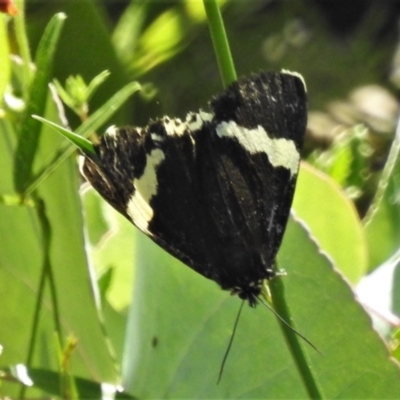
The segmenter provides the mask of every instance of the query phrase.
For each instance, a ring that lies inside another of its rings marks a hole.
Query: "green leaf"
[[[103,105],[95,112],[83,123],[76,130],[76,134],[80,137],[84,137],[94,132],[107,121],[132,94],[142,87],[136,82],[131,82],[125,86],[114,95]],[[76,147],[68,146],[66,147],[62,147],[52,158],[36,175],[31,185],[27,188],[26,193],[28,194],[33,191],[36,187],[54,172],[75,150]],[[84,144],[85,147],[88,144]]]
[[[47,125],[69,140],[78,148],[85,154],[88,156],[93,156],[96,154],[92,143],[88,140],[83,137],[72,132],[68,130],[57,124],[35,115],[31,116],[37,120]]]
[[[85,226],[87,227],[88,233],[89,244],[96,246],[98,245],[104,235],[106,235],[108,231],[112,229],[109,223],[109,219],[103,212],[103,208],[109,205],[107,204],[93,188],[89,184],[87,190],[84,190],[82,194],[82,200],[85,218]]]
[[[330,147],[324,151],[315,159],[313,163],[319,170],[323,171],[334,180],[349,193],[359,196],[366,184],[366,180],[369,174],[369,165],[371,161],[370,157],[373,152],[372,146],[369,142],[369,131],[364,125],[356,125],[349,128],[336,137]]]
[[[221,361],[232,331],[234,320],[240,305],[240,300],[220,290],[214,282],[206,279],[175,260],[137,231],[135,284],[125,345],[123,367],[124,385],[133,395],[143,398],[301,398],[307,396],[296,369],[290,357],[274,316],[260,304],[255,310],[245,306],[220,385],[216,384]],[[288,273],[284,280],[288,301],[297,328],[320,350],[321,354],[304,344],[314,372],[326,398],[395,398],[400,390],[400,370],[389,358],[385,345],[371,327],[370,321],[364,310],[355,300],[351,290],[322,254],[301,225],[290,220],[279,256],[279,264]]]
[[[95,92],[110,75],[109,71],[103,71],[92,79],[90,83],[86,84],[84,80],[80,75],[68,77],[65,83],[65,88],[61,85],[57,79],[54,80],[54,84],[60,97],[65,104],[79,116],[82,121],[88,118],[88,102]]]
[[[76,129],[76,133],[85,136],[94,132],[102,125],[104,125],[114,114],[128,99],[129,97],[137,91],[141,90],[141,85],[137,82],[130,82],[121,89],[111,97],[110,96],[109,100],[100,107],[84,122]]]
[[[353,203],[346,197],[340,188],[332,179],[303,162],[299,175],[293,205],[296,216],[305,222],[319,245],[331,258],[334,264],[351,282],[356,283],[364,275],[367,268],[367,249],[362,226]]]
[[[163,62],[169,59],[179,52],[183,46],[184,32],[184,21],[181,15],[176,8],[172,8],[159,15],[142,34],[138,42],[138,49],[131,66],[135,72],[141,74],[153,68]]]
[[[48,84],[51,78],[53,62],[57,43],[66,17],[64,13],[59,13],[52,18],[46,28],[38,48],[35,61],[36,69],[33,81],[29,90],[29,97],[24,118],[21,122],[21,129],[19,136],[18,147],[15,156],[14,182],[17,191],[23,193],[32,178],[33,170],[32,172],[33,164],[39,143],[41,125],[38,121],[31,118],[31,114],[43,115],[46,103],[48,91]]]
[[[393,256],[388,260],[387,264],[394,266],[394,271],[391,283],[392,284],[391,293],[390,292],[391,298],[391,310],[397,317],[400,313],[400,247]],[[399,344],[397,345],[398,349],[397,350],[398,360],[400,360],[400,348]],[[398,337],[400,335],[400,331],[397,334]]]
[[[91,80],[87,86],[86,97],[86,101],[89,101],[96,91],[105,81],[110,75],[110,71],[102,71],[101,73],[96,76]]]
[[[400,361],[400,329],[397,329],[392,336],[392,354],[394,358],[398,361]]]
[[[0,60],[2,60],[2,65],[0,69],[0,112],[3,105],[4,92],[9,82],[10,77],[11,73],[10,63],[9,44],[7,34],[7,23],[5,18],[1,18],[0,23]]]
[[[132,248],[134,242],[132,236],[135,229],[131,223],[108,204],[92,189],[85,191],[83,200],[85,208],[86,223],[88,227],[90,237],[97,238],[97,240],[92,242],[91,255],[98,274],[101,275],[111,268],[113,272],[112,283],[106,295],[107,299],[114,308],[118,310],[123,310],[129,306],[131,297],[132,283],[134,271],[134,255]]]
[[[120,60],[125,64],[131,63],[134,58],[137,45],[140,38],[140,34],[146,19],[146,14],[148,11],[150,0],[145,0],[138,2],[130,2],[129,4],[120,18],[114,30],[112,37],[112,41],[116,52]]]
[[[365,231],[368,244],[369,254],[369,269],[374,269],[391,256],[400,246],[400,147],[400,125],[399,123],[385,167],[380,180],[378,189],[373,202],[364,221]]]

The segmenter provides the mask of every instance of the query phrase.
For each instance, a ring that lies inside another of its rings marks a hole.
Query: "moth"
[[[210,101],[210,111],[189,112],[184,120],[166,117],[151,122],[145,127],[110,127],[95,148],[95,156],[84,156],[81,168],[83,175],[104,199],[161,247],[201,275],[218,283],[221,288],[239,296],[253,307],[257,304],[264,280],[272,279],[276,274],[274,262],[281,243],[291,208],[307,121],[307,101],[305,84],[299,73],[284,72],[263,72],[238,80]]]

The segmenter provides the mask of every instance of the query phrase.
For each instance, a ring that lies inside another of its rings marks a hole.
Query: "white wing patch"
[[[118,131],[117,127],[114,125],[108,127],[105,133],[105,135],[109,135],[107,136],[114,138],[115,140],[117,139]]]
[[[172,136],[181,136],[185,133],[186,129],[186,124],[184,123],[179,119],[178,118],[174,119],[169,119],[168,117],[164,117],[162,121],[164,125],[167,135]]]
[[[182,136],[186,134],[188,130],[194,132],[202,128],[203,124],[213,119],[213,114],[204,112],[200,110],[199,113],[188,113],[185,121],[181,121],[179,118],[171,119],[168,117],[163,117],[161,121],[163,124],[165,129],[168,136]]]
[[[304,78],[300,73],[291,71],[289,70],[282,69],[281,72],[281,73],[294,76],[300,79],[303,85],[306,92],[307,92],[307,89],[306,84]]]
[[[153,196],[157,194],[157,169],[160,164],[165,158],[163,151],[159,149],[155,149],[147,156],[146,165],[143,175],[138,179],[134,179],[135,192],[128,203],[127,209],[127,213],[132,219],[137,227],[148,234],[148,224],[153,217],[154,213],[149,203]]]
[[[244,148],[251,154],[262,153],[262,152],[266,153],[271,164],[275,167],[282,167],[290,170],[291,176],[296,175],[300,159],[300,155],[296,148],[295,143],[291,140],[280,138],[276,139],[270,138],[264,128],[260,126],[254,129],[249,129],[239,126],[233,121],[220,123],[216,128],[217,135],[220,137],[228,137],[236,139],[240,144]]]
[[[214,114],[203,112],[205,111],[200,110],[199,113],[191,113],[187,114],[186,121],[187,127],[188,127],[190,131],[194,132],[200,130],[205,122],[210,122],[214,118]]]

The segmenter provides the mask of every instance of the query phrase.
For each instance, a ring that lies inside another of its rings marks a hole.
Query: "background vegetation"
[[[308,396],[274,317],[263,307],[244,310],[221,383],[216,385],[221,360],[230,337],[240,301],[170,257],[119,216],[84,183],[78,172],[76,152],[64,139],[30,117],[33,113],[67,125],[82,135],[101,134],[108,125],[146,125],[149,118],[165,115],[184,117],[187,112],[207,107],[207,101],[222,88],[202,2],[193,0],[97,2],[93,0],[25,1],[15,1],[19,15],[2,15],[0,27],[0,89],[2,96],[0,115],[0,334],[1,396],[28,397],[99,398],[117,390],[116,397],[159,398],[257,398],[300,398]],[[399,63],[398,19],[400,6],[398,2],[300,0],[296,1],[236,0],[220,2],[238,76],[261,70],[293,69],[304,75],[309,93],[309,124],[303,162],[293,207],[295,216],[290,222],[277,260],[285,271],[286,296],[297,328],[322,352],[304,346],[319,392],[326,398],[396,398],[400,394],[398,332],[399,293],[400,195],[399,134],[395,134],[398,113]],[[64,117],[47,86],[55,77],[68,91],[61,97],[70,105]],[[369,310],[375,318],[380,337],[372,327],[370,318],[354,296],[355,287],[367,288]],[[108,69],[109,77],[99,73]]]

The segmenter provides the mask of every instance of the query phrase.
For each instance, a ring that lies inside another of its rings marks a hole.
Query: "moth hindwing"
[[[297,73],[285,73],[263,72],[235,82],[210,102],[210,112],[189,113],[184,121],[167,117],[151,122],[144,128],[130,127],[109,129],[96,147],[97,158],[83,158],[82,173],[103,198],[164,249],[202,275],[217,282],[221,287],[237,294],[254,306],[260,293],[262,281],[275,276],[273,264],[283,236],[290,211],[298,170],[301,149],[306,129],[307,107],[305,84]]]

